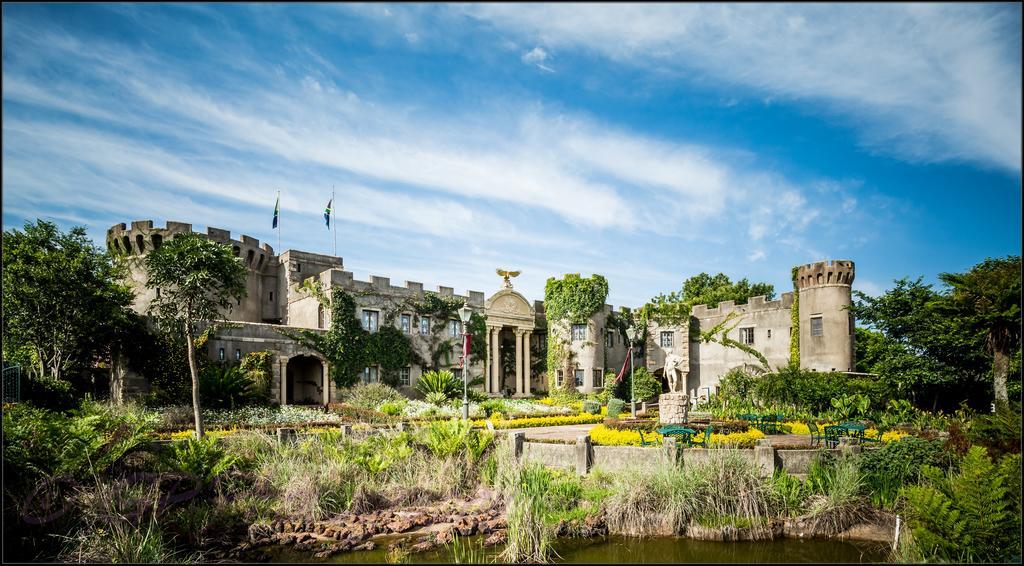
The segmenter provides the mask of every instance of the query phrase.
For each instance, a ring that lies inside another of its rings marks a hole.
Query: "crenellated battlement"
[[[803,289],[822,286],[842,285],[850,286],[854,280],[855,274],[854,262],[849,260],[828,260],[802,265],[797,268],[796,278],[795,282],[798,289]]]
[[[691,316],[701,319],[727,315],[732,312],[747,313],[785,309],[789,309],[793,302],[793,292],[783,292],[777,300],[767,301],[765,295],[750,297],[746,304],[737,305],[733,300],[720,302],[715,308],[709,308],[706,304],[694,305],[691,310]]]
[[[423,282],[405,281],[403,286],[392,285],[388,277],[371,275],[369,281],[355,280],[353,272],[340,269],[330,269],[314,277],[319,278],[323,284],[332,286],[337,285],[345,289],[363,292],[376,292],[403,296],[416,295],[421,295],[425,292]],[[483,308],[485,301],[484,292],[468,290],[466,295],[456,295],[453,288],[439,285],[432,292],[448,297],[457,297],[465,299],[469,306]]]
[[[193,231],[192,224],[168,220],[164,226],[155,226],[152,220],[132,221],[130,229],[125,223],[116,224],[107,230],[107,249],[120,255],[134,255],[141,256],[160,247],[164,243],[183,233],[199,233]],[[231,246],[236,257],[240,257],[245,265],[251,269],[258,271],[271,264],[276,258],[272,247],[265,243],[261,245],[258,239],[242,234],[239,239],[232,239],[230,231],[208,226],[206,234],[199,234],[211,240]]]

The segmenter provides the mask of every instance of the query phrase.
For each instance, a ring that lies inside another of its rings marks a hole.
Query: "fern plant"
[[[237,461],[236,457],[227,453],[219,446],[216,437],[205,437],[201,440],[191,437],[185,440],[174,443],[168,463],[172,469],[199,479],[204,485],[209,483],[235,465]]]
[[[905,487],[908,520],[915,544],[921,555],[927,560],[998,562],[1020,553],[1019,520],[1007,495],[1006,474],[990,460],[983,447],[972,446],[961,463],[959,471],[944,473],[929,465],[922,470],[924,484]],[[1020,473],[1018,468],[1011,473]]]

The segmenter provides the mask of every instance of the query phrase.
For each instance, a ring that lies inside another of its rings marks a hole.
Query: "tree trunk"
[[[997,343],[993,349],[993,368],[994,392],[996,403],[1008,403],[1007,378],[1009,372],[1010,358],[1010,352],[1001,344]]]
[[[123,404],[123,401],[126,370],[126,361],[121,353],[120,348],[115,347],[112,352],[111,356],[110,387],[110,395],[111,399],[115,404],[119,405]]]
[[[193,403],[194,413],[196,438],[202,439],[204,435],[204,430],[201,409],[199,387],[199,379],[194,347],[193,338],[190,330],[191,326],[190,322],[185,322],[185,337],[187,349],[187,354],[192,382]]]

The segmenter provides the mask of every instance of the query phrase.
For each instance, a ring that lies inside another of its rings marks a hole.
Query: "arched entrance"
[[[530,337],[535,328],[535,313],[531,304],[520,294],[512,289],[510,281],[506,278],[504,287],[488,299],[485,304],[485,312],[487,319],[487,337],[488,359],[485,386],[486,392],[490,394],[511,394],[517,396],[528,396],[530,392]]]
[[[321,361],[316,357],[307,355],[302,355],[289,358],[286,369],[286,381],[285,404],[323,404],[327,402],[324,378],[324,367]]]

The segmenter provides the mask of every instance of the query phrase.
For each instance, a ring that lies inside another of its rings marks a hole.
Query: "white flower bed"
[[[209,425],[256,426],[260,425],[295,424],[318,422],[339,422],[343,420],[341,416],[334,413],[326,413],[321,409],[287,405],[282,407],[254,406],[228,410],[220,410],[202,409],[205,424]],[[192,416],[192,408],[187,406],[174,406],[153,409],[159,414],[163,415],[166,423],[171,424],[183,418],[191,424]]]
[[[501,408],[489,407],[491,411],[497,410],[507,417],[513,417],[527,415],[535,416],[542,415],[565,415],[574,413],[570,408],[558,406],[551,406],[524,399],[500,399],[483,403],[490,405],[496,405],[500,404]],[[410,400],[405,406],[402,416],[413,418],[421,418],[437,416],[447,416],[452,417],[461,416],[461,401],[446,404],[440,407],[420,400]],[[469,402],[470,418],[485,418],[489,416],[478,402]]]

